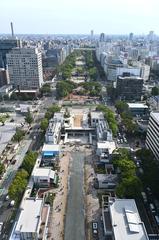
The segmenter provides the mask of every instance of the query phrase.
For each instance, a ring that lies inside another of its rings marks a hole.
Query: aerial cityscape
[[[113,0],[107,5],[101,0],[101,6],[88,1],[85,6],[83,0],[79,3],[69,0],[68,4],[62,0],[55,4],[53,12],[51,1],[46,0],[47,6],[39,0],[32,1],[32,5],[27,3],[21,4],[19,0],[6,0],[2,5],[2,10],[0,32],[0,240],[159,240],[159,64],[159,32],[156,25],[157,17],[157,1],[153,0],[149,4],[142,0],[138,5],[138,9],[132,14],[137,5],[137,0],[130,4],[125,0],[117,1]],[[101,9],[101,14],[106,10],[102,8],[107,6],[105,18],[95,11]],[[8,16],[4,10],[10,5]],[[119,20],[123,17],[125,22]],[[60,13],[55,10],[61,9]],[[114,21],[115,15],[118,20]]]

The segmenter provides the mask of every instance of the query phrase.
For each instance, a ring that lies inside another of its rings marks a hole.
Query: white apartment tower
[[[15,48],[7,54],[7,60],[10,83],[14,85],[13,86],[19,90],[31,90],[38,89],[42,86],[43,82],[42,61],[42,56],[40,51],[36,48]]]
[[[150,116],[148,128],[146,140],[146,147],[151,150],[154,155],[158,161],[159,159],[159,112],[151,112],[151,115]]]

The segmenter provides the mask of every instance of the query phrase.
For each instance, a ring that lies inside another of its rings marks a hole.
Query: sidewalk
[[[65,214],[67,201],[68,183],[69,165],[70,154],[68,153],[66,153],[66,155],[60,159],[60,171],[59,176],[60,182],[59,187],[55,193],[57,193],[56,194],[53,205],[53,217],[51,226],[52,230],[52,237],[49,239],[54,240],[63,240],[64,238],[64,230]]]

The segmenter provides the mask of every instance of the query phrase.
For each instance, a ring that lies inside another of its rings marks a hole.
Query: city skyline
[[[130,32],[134,32],[134,34],[148,34],[152,29],[157,34],[159,34],[158,25],[159,16],[157,11],[159,6],[159,2],[155,0],[146,3],[144,0],[129,2],[126,0],[116,1],[118,0],[113,0],[110,2],[102,0],[93,2],[89,0],[85,1],[83,0],[79,1],[67,0],[69,1],[60,0],[53,3],[49,0],[44,1],[40,0],[34,0],[31,5],[24,1],[16,0],[7,0],[1,3],[1,12],[0,19],[1,23],[0,29],[0,33],[10,33],[10,22],[13,21],[16,34],[55,34],[89,34],[91,29],[93,29],[95,34],[99,34],[104,31],[107,34],[129,34]]]

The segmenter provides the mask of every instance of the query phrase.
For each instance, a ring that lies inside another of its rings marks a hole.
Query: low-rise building
[[[112,133],[111,129],[110,129],[108,124],[104,117],[104,114],[101,112],[95,111],[97,112],[91,112],[91,127],[92,127],[96,128],[97,140],[100,141],[112,141]]]
[[[55,144],[44,144],[42,150],[42,159],[47,161],[48,160],[54,161],[57,156],[59,156],[60,150],[60,149],[59,145]]]
[[[39,198],[28,198],[23,201],[23,202],[20,209],[20,213],[10,238],[10,240],[37,240],[41,239],[44,240],[46,239],[47,231],[48,218],[50,210],[50,206],[44,204],[44,200]]]
[[[145,116],[149,115],[149,109],[147,105],[142,103],[128,103],[128,106],[129,110],[133,116]]]
[[[94,179],[94,184],[95,188],[104,189],[108,189],[109,191],[114,190],[117,184],[117,175],[115,174],[97,174],[95,180]]]
[[[107,163],[109,163],[111,160],[112,154],[113,152],[116,148],[115,142],[113,141],[104,141],[102,142],[97,142],[97,150],[96,150],[98,157],[99,155],[100,162]]]
[[[61,133],[61,129],[64,123],[64,120],[63,113],[57,112],[53,115],[55,116],[49,121],[49,125],[45,135],[45,139],[46,143],[58,144],[58,143],[60,139]]]
[[[58,180],[56,172],[52,170],[49,168],[35,168],[32,174],[33,179],[34,183],[35,184],[39,186],[40,187],[49,187],[53,184],[56,184],[57,182],[57,178]]]
[[[121,199],[111,198],[107,196],[103,196],[102,209],[103,224],[104,228],[104,232],[107,237],[111,237],[111,239],[116,240],[122,239],[125,240],[149,240],[147,232],[144,224],[141,220],[138,211],[136,204],[134,199]]]

